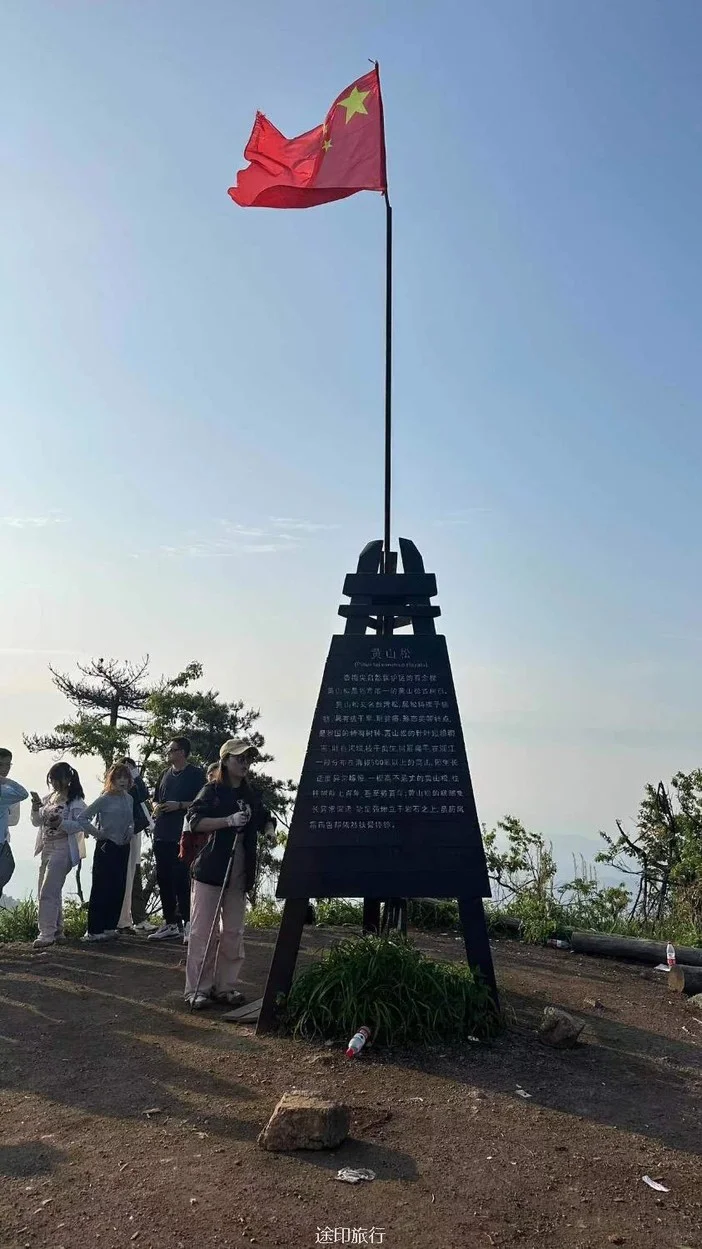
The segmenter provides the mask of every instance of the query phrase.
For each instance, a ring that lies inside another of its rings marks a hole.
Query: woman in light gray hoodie
[[[117,926],[124,896],[130,845],[134,832],[133,800],[129,792],[133,781],[127,765],[117,763],[108,770],[103,794],[83,812],[84,830],[96,836],[97,840],[92,869],[92,883],[88,909],[88,929],[82,940],[88,942],[100,941],[117,936]],[[92,817],[96,817],[97,827],[90,823]]]

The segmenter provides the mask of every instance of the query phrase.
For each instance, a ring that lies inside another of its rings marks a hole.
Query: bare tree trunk
[[[629,912],[629,918],[631,919],[636,913],[644,886],[644,875],[642,874],[639,880],[639,885],[637,894],[634,902]]]

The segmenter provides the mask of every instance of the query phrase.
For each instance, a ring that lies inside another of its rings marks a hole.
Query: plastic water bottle
[[[364,1046],[370,1037],[370,1029],[366,1026],[362,1026],[351,1039],[346,1050],[346,1058],[354,1058]]]
[[[668,942],[666,949],[666,958],[668,967],[671,968],[676,965],[676,956],[675,949],[672,943]]]

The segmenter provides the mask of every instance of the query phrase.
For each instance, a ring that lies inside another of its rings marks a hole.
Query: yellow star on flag
[[[331,140],[325,140],[322,145],[325,152],[330,150],[332,144]]]
[[[350,94],[344,99],[339,101],[339,107],[344,107],[346,111],[346,125],[355,114],[367,115],[367,111],[364,103],[365,99],[370,93],[369,91],[359,91],[357,86],[354,86]]]

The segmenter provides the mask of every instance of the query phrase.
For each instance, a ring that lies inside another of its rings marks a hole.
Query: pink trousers
[[[241,875],[232,872],[232,879],[225,893],[220,918],[210,946],[209,954],[205,963],[205,952],[221,889],[195,880],[192,884],[190,930],[186,968],[185,999],[194,994],[199,978],[199,992],[207,994],[213,990],[218,994],[236,990],[244,959],[244,920],[246,901]]]

